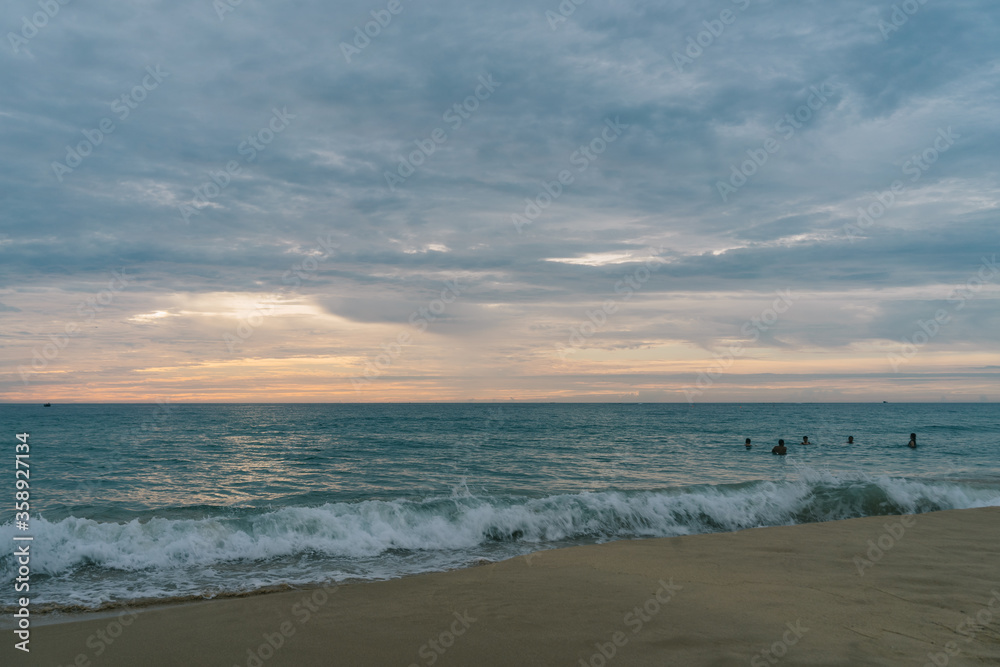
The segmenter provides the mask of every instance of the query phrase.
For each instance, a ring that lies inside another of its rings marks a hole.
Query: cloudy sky
[[[1000,233],[1000,9],[993,0],[838,2],[517,0],[171,1],[9,0],[0,13],[0,401],[425,401],[429,400],[736,401],[1000,400]]]

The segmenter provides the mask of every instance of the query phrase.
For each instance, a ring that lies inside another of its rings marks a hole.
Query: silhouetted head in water
[[[752,447],[751,440],[750,438],[746,438],[745,443],[745,445],[746,449],[750,449]]]
[[[907,445],[911,448],[916,448],[916,434],[911,432],[909,444]]]
[[[848,444],[852,444],[854,443],[854,439],[853,436],[849,436],[848,439]]]

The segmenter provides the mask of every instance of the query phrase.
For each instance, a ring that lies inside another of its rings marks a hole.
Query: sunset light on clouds
[[[857,2],[787,4],[742,0],[731,3],[585,3],[564,17],[554,3],[403,3],[400,13],[362,48],[356,36],[378,3],[243,3],[219,14],[211,2],[123,3],[112,23],[83,4],[66,5],[35,37],[7,43],[0,56],[3,205],[0,209],[0,400],[17,402],[248,401],[252,402],[477,401],[1000,401],[1000,234],[997,13],[990,2],[926,3],[903,24],[888,29],[891,6]],[[701,36],[728,6],[734,18],[719,35]]]

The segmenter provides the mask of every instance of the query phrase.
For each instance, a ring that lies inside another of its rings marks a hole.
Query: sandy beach
[[[1000,664],[1000,507],[896,517],[878,517],[727,533],[621,542],[548,551],[503,562],[394,580],[201,602],[32,626],[30,655],[15,650],[8,630],[1,654],[5,665],[337,665],[461,666],[496,665],[895,665]]]

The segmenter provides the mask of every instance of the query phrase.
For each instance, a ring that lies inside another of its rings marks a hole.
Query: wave
[[[74,605],[93,595],[104,600],[140,597],[135,580],[192,581],[190,590],[174,584],[167,590],[142,593],[156,597],[198,592],[207,587],[220,591],[313,581],[332,569],[346,577],[384,577],[461,565],[484,555],[510,556],[556,546],[643,537],[661,537],[874,516],[1000,505],[1000,489],[993,486],[856,475],[847,479],[801,469],[797,481],[747,483],[637,491],[603,491],[530,498],[519,496],[479,496],[466,492],[419,500],[376,500],[252,511],[217,508],[202,518],[171,519],[158,517],[115,523],[72,516],[52,523],[40,517],[32,520],[33,545],[32,574],[53,577],[52,586],[86,578],[92,585],[80,590]],[[11,555],[0,557],[0,579],[13,581],[16,566]],[[11,522],[0,526],[0,541],[9,543],[15,528]],[[246,572],[270,572],[275,576],[246,579]],[[119,575],[114,591],[105,590],[110,577],[102,575]],[[305,562],[323,564],[306,575]],[[204,575],[197,589],[195,571]],[[209,587],[208,574],[216,577]]]

